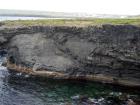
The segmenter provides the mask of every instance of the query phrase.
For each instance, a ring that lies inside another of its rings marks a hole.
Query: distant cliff
[[[27,73],[34,75],[46,76],[46,77],[62,79],[81,79],[97,81],[129,86],[140,86],[140,27],[129,25],[103,25],[101,26],[78,27],[70,26],[37,26],[9,28],[3,27],[0,28],[0,49],[7,49],[8,53],[8,59],[7,68]]]
[[[82,18],[89,17],[94,17],[90,15],[91,14],[83,13],[71,13],[61,12],[57,12],[43,11],[28,10],[13,10],[9,9],[11,10],[7,9],[0,9],[0,16],[17,16],[32,17],[39,17],[54,18],[75,18],[84,17]]]

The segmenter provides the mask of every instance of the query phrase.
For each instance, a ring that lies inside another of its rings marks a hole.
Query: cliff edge
[[[6,49],[8,54],[8,59],[7,66],[10,70],[14,70],[27,73],[34,75],[46,76],[47,77],[61,79],[77,79],[90,80],[108,83],[110,83],[128,86],[136,86],[140,87],[140,31],[140,27],[135,26],[131,25],[103,25],[99,26],[88,26],[84,27],[68,26],[36,26],[14,27],[10,28],[6,27],[0,27],[0,50]]]

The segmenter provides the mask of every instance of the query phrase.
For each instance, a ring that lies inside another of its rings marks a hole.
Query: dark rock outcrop
[[[10,28],[0,28],[0,49],[8,49],[8,55],[9,63],[12,64],[18,65],[32,69],[32,73],[44,71],[62,73],[66,78],[74,77],[82,79],[96,80],[98,81],[111,82],[124,85],[133,85],[140,86],[140,27],[133,26],[129,25],[103,25],[99,27],[95,26],[83,27],[77,27],[55,26],[38,26]]]

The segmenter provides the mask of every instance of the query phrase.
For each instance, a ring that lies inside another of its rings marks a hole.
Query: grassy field
[[[57,26],[88,26],[99,25],[99,26],[103,24],[121,25],[133,25],[140,26],[140,18],[136,19],[50,19],[34,20],[19,20],[9,21],[5,21],[3,22],[5,26],[26,26],[41,25]]]

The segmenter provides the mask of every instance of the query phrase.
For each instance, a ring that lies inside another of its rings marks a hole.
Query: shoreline
[[[19,65],[11,64],[10,61],[7,66],[9,69],[14,70],[19,72],[23,72],[28,74],[51,78],[60,79],[67,79],[95,81],[105,83],[129,87],[140,87],[139,76],[139,69],[140,65],[139,56],[139,49],[138,45],[140,44],[139,37],[140,27],[133,25],[112,25],[106,24],[99,26],[88,26],[84,27],[70,26],[59,26],[53,25],[54,23],[60,25],[64,22],[69,22],[67,21],[61,21],[55,20],[53,24],[48,23],[48,21],[53,22],[49,20],[45,23],[43,27],[41,24],[37,26],[23,26],[26,22],[28,23],[29,21],[17,21],[17,23],[14,23],[16,21],[11,21],[11,26],[13,23],[13,26],[9,27],[4,24],[0,28],[1,39],[0,40],[1,44],[0,49],[6,49],[8,56],[8,60],[15,63]],[[35,21],[30,21],[28,25],[33,25]],[[21,24],[21,27],[19,26],[16,27],[15,25]],[[20,66],[19,68],[20,63],[25,67]],[[31,67],[36,67],[36,69],[32,69]],[[47,24],[51,24],[52,26],[45,25]],[[31,68],[27,68],[26,64]],[[45,19],[40,22],[46,21]],[[127,41],[129,43],[123,43]],[[77,20],[73,21],[77,22]]]

